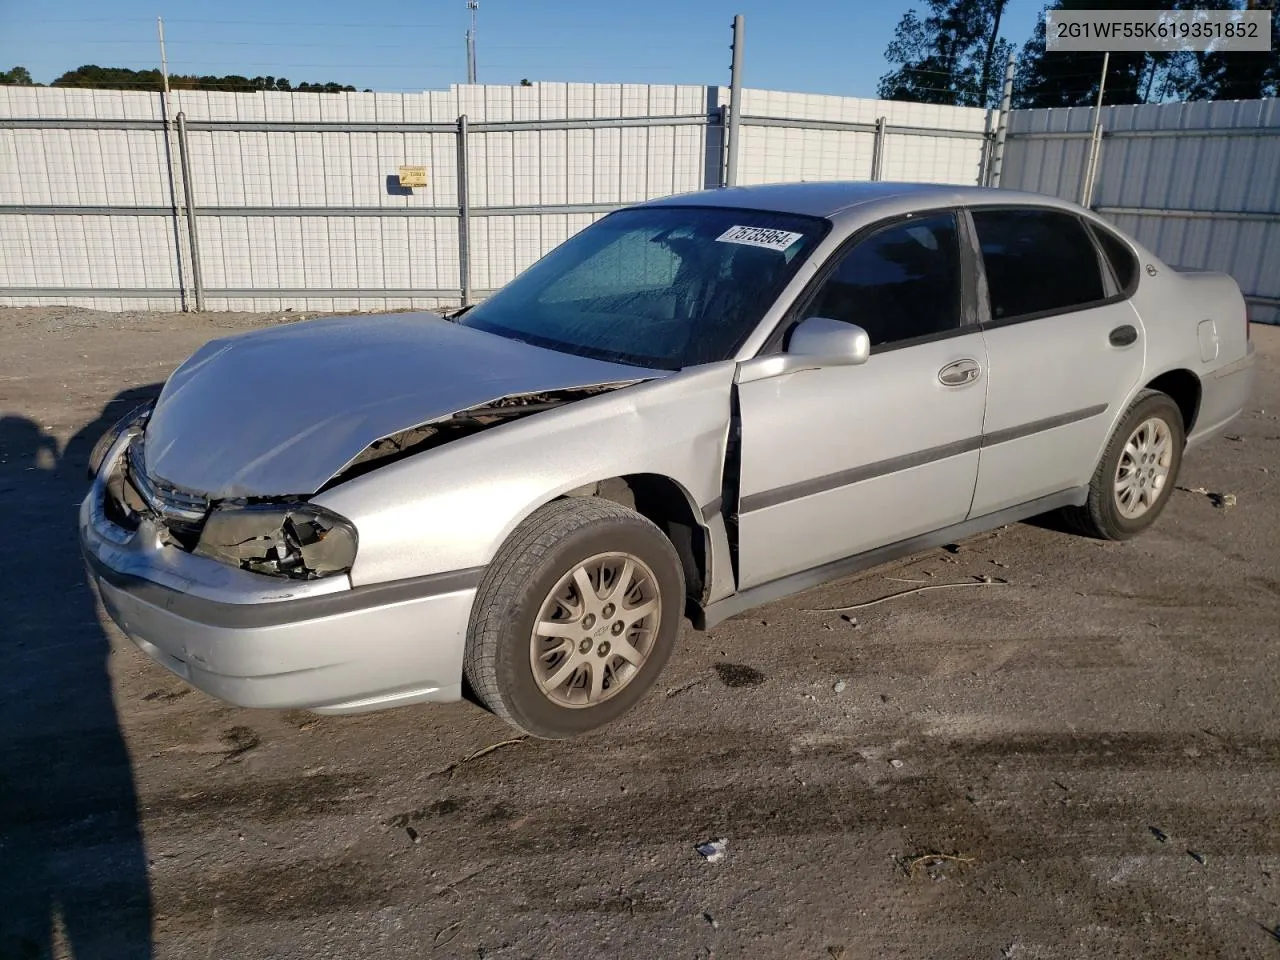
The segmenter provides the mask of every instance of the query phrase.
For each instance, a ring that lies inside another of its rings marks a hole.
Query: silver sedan
[[[421,313],[316,320],[209,342],[173,373],[156,403],[131,413],[98,443],[79,523],[84,551],[107,612],[144,652],[197,687],[235,704],[346,713],[472,695],[515,727],[545,739],[578,735],[620,717],[655,683],[686,617],[703,629],[753,606],[982,530],[1058,509],[1084,534],[1118,541],[1148,528],[1168,502],[1185,450],[1221,430],[1246,405],[1254,370],[1245,303],[1229,276],[1176,271],[1089,211],[1043,196],[973,188],[879,183],[813,183],[724,189],[658,200],[614,212],[563,243],[483,303],[447,317]]]

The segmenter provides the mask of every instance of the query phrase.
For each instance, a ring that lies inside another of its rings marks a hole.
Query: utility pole
[[[467,58],[467,75],[469,84],[477,84],[476,45],[476,28],[477,12],[479,4],[478,0],[467,0],[467,8],[470,12],[470,27],[466,34]]]
[[[1097,100],[1094,113],[1092,130],[1079,203],[1086,207],[1091,205],[1095,182],[1101,135],[1101,111],[1109,62],[1109,50],[1104,55]]]
[[[165,42],[163,22],[162,17],[157,17],[157,25],[163,87],[164,94],[167,100],[170,91]]]

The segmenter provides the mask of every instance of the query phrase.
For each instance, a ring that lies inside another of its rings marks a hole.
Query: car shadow
[[[77,507],[87,488],[86,467],[90,450],[100,435],[131,408],[160,392],[159,383],[120,393],[60,451],[57,440],[26,416],[0,416],[0,500],[4,538],[5,574],[0,579],[0,656],[6,668],[0,673],[0,957],[37,960],[67,953],[76,958],[105,957],[138,960],[151,957],[151,894],[131,762],[117,714],[108,667],[110,645],[98,621],[96,598],[86,579],[77,539]]]
[[[1079,538],[1082,534],[1073,527],[1069,521],[1059,509],[1051,512],[1027,518],[1021,521],[1025,525],[1049,532],[1056,533],[1072,537]]]

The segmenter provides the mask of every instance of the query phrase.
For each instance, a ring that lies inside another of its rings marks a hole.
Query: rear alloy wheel
[[[473,608],[464,667],[468,683],[485,706],[523,732],[545,739],[561,739],[585,733],[617,719],[639,700],[658,677],[673,647],[683,613],[684,580],[679,558],[667,537],[644,516],[611,501],[589,498],[567,498],[539,508],[513,532],[485,573]]]
[[[1169,478],[1173,460],[1172,434],[1169,425],[1158,417],[1151,417],[1140,424],[1132,433],[1122,448],[1114,480],[1114,493],[1117,510],[1126,520],[1136,520],[1152,509],[1159,500]]]
[[[1153,523],[1165,506],[1174,488],[1185,443],[1185,432],[1180,410],[1171,397],[1156,391],[1146,390],[1138,395],[1118,425],[1091,480],[1086,505],[1065,511],[1067,517],[1081,533],[1103,539],[1120,540],[1135,536]]]

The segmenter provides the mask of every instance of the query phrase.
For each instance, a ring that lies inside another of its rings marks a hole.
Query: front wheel
[[[1071,508],[1065,511],[1067,518],[1081,533],[1102,539],[1121,540],[1135,536],[1153,523],[1166,505],[1175,486],[1185,444],[1185,429],[1179,407],[1170,397],[1157,391],[1144,390],[1135,399],[1117,426],[1090,483],[1088,500],[1084,506]]]
[[[544,739],[562,739],[587,732],[611,722],[633,707],[658,677],[673,648],[683,612],[684,573],[671,542],[646,517],[608,500],[568,498],[543,506],[517,527],[487,570],[478,591],[470,622],[464,670],[473,691],[488,709],[524,732]]]

